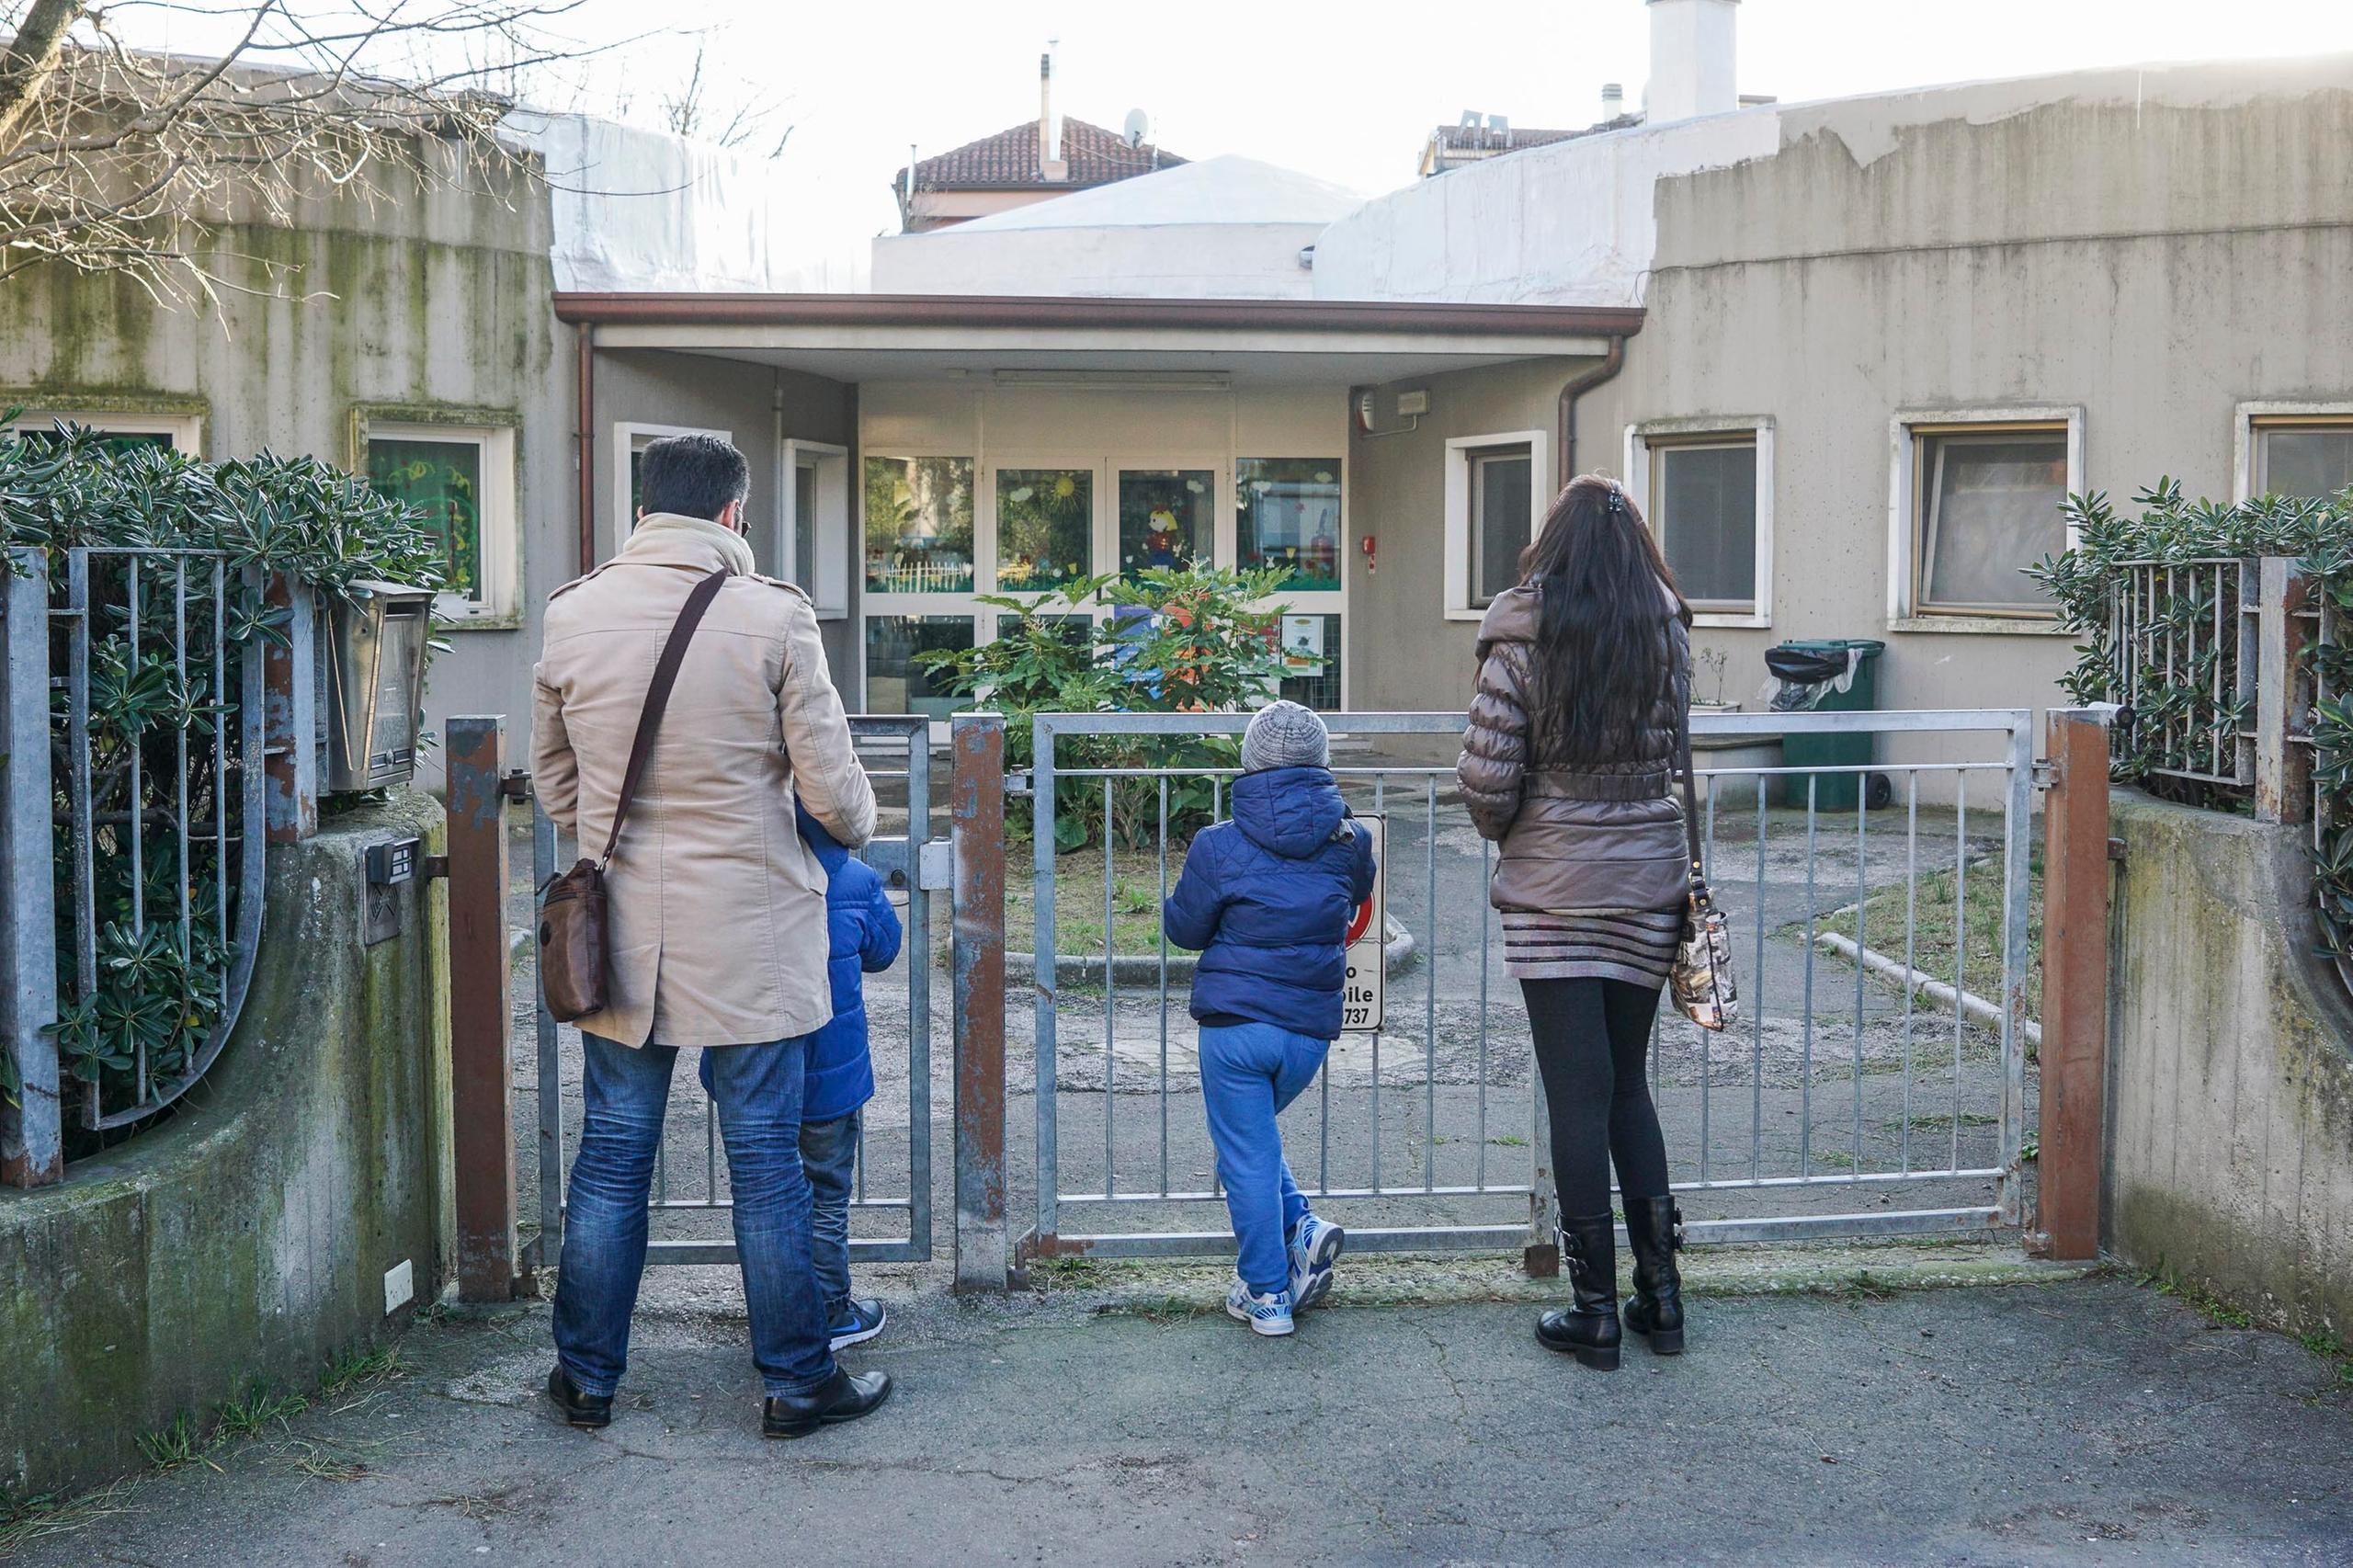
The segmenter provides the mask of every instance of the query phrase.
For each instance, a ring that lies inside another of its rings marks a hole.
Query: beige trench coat
[[[693,636],[608,873],[608,1008],[578,1021],[583,1030],[629,1045],[718,1046],[764,1042],[809,1033],[830,1020],[824,871],[795,830],[794,792],[838,841],[856,848],[873,835],[877,805],[827,669],[813,608],[797,587],[746,574],[728,580]],[[550,816],[593,858],[603,847],[654,665],[688,592],[713,569],[750,562],[741,540],[708,521],[656,515],[642,521],[618,557],[551,597],[536,678],[532,752],[536,790]]]

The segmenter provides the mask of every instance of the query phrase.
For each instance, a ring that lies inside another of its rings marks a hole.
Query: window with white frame
[[[515,429],[506,426],[418,424],[368,420],[362,427],[362,463],[370,484],[382,494],[415,507],[443,544],[446,585],[436,613],[452,623],[510,621],[518,612]]]
[[[732,432],[724,429],[619,421],[613,426],[615,537],[627,539],[641,506],[641,469],[642,453],[654,441],[675,436],[705,435],[733,444]]]
[[[1533,538],[1540,514],[1537,487],[1548,460],[1544,433],[1538,430],[1449,438],[1446,444],[1446,615],[1451,619],[1477,619],[1494,598],[1518,583],[1520,555]]]
[[[19,414],[12,427],[23,437],[40,440],[52,437],[59,422],[88,426],[97,433],[102,444],[119,449],[150,445],[200,457],[202,419],[198,414],[158,414],[102,410],[63,409]]]
[[[2074,410],[1906,417],[1897,421],[1891,607],[1897,620],[2051,621],[2055,608],[2050,594],[2025,574],[2026,568],[2068,549],[2069,536],[2063,507],[2068,493],[2080,487],[2081,419]]]
[[[2353,406],[2288,413],[2252,413],[2247,415],[2246,442],[2249,470],[2245,490],[2249,496],[2269,494],[2302,498],[2325,498],[2353,486]]]
[[[1659,540],[1663,553],[1699,624],[1764,626],[1771,624],[1772,426],[1767,419],[1677,420],[1629,429],[1629,483]]]
[[[835,619],[847,614],[850,530],[850,491],[847,448],[833,444],[786,439],[779,448],[780,480],[777,535],[770,555],[777,574],[807,592],[822,619]]]

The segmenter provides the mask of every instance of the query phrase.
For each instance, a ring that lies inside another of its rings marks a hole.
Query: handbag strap
[[[1702,852],[1699,822],[1691,743],[1689,712],[1688,707],[1682,712],[1677,728],[1677,767],[1680,777],[1684,819],[1689,862],[1689,872],[1696,892],[1702,885]]]
[[[653,674],[617,800],[608,839],[598,863],[600,871],[610,861],[647,762],[655,735],[694,631],[731,573],[722,566],[697,584],[688,597],[660,653]]]

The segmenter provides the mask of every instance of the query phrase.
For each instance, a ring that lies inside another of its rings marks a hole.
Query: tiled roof
[[[1071,189],[1107,184],[1188,162],[1147,143],[1132,147],[1118,133],[1066,115],[1063,123],[1063,156],[1069,168],[1066,179],[1046,182],[1040,173],[1039,124],[1033,119],[919,162],[913,166],[915,190],[985,190]],[[903,167],[893,178],[893,188],[903,188],[908,172]]]

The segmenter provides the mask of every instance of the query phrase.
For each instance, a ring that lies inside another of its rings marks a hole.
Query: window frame
[[[631,459],[643,445],[663,437],[688,435],[708,435],[733,444],[733,432],[727,429],[618,420],[610,426],[613,458],[612,482],[613,552],[617,553],[633,530],[636,512],[631,501]]]
[[[790,437],[779,442],[776,482],[775,537],[772,558],[781,579],[800,583],[803,565],[797,559],[799,491],[796,470],[806,466],[816,470],[818,516],[812,534],[815,556],[805,586],[820,620],[846,620],[849,615],[849,551],[853,529],[849,447],[842,444]]]
[[[1703,609],[1693,604],[1694,627],[1729,629],[1769,629],[1773,623],[1773,551],[1774,541],[1775,420],[1768,415],[1665,418],[1630,424],[1625,430],[1625,471],[1629,488],[1665,552],[1667,523],[1656,500],[1657,468],[1653,453],[1660,449],[1734,445],[1728,437],[1748,435],[1755,449],[1754,596],[1747,609]]]
[[[350,468],[364,480],[369,443],[377,437],[475,444],[480,449],[483,490],[481,522],[483,547],[481,597],[475,601],[447,591],[437,594],[433,619],[444,629],[458,631],[508,631],[522,627],[519,417],[501,411],[408,409],[382,411],[354,410]]]
[[[2309,402],[2243,402],[2234,408],[2234,498],[2240,504],[2265,493],[2261,486],[2265,463],[2261,437],[2269,431],[2333,428],[2353,430],[2353,400]]]
[[[2082,405],[2019,405],[1995,407],[1918,409],[1899,412],[1890,421],[1890,480],[1887,629],[1892,632],[1954,632],[1997,635],[2067,635],[2055,608],[1938,608],[1923,600],[1920,579],[1925,561],[1925,482],[1921,470],[1928,437],[1944,435],[1984,435],[2014,433],[2063,434],[2066,469],[2062,495],[2085,491],[2085,413]],[[2078,540],[2075,525],[2063,520],[2063,548],[2073,548]]]
[[[1475,621],[1483,619],[1487,601],[1479,600],[1472,576],[1477,553],[1474,537],[1472,462],[1500,448],[1527,448],[1530,475],[1529,540],[1541,529],[1547,497],[1554,492],[1545,487],[1552,472],[1551,434],[1540,428],[1447,437],[1444,446],[1444,619]]]
[[[195,459],[203,457],[204,415],[196,412],[141,411],[91,405],[52,404],[30,407],[9,425],[15,432],[47,432],[60,420],[92,427],[106,435],[162,435],[169,437],[173,449]]]

